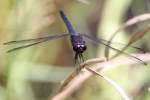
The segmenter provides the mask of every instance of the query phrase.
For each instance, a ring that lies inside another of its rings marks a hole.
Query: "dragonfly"
[[[119,52],[135,59],[146,65],[146,62],[145,62],[139,58],[135,56],[131,55],[128,53],[120,50],[107,44],[106,42],[108,42],[107,40],[100,38],[94,37],[90,35],[85,34],[77,32],[75,30],[72,24],[69,20],[65,14],[63,10],[60,10],[59,12],[60,16],[62,19],[68,31],[68,33],[64,33],[55,35],[51,35],[49,36],[36,38],[20,40],[14,41],[10,41],[3,44],[5,45],[9,45],[22,43],[26,43],[30,42],[29,43],[28,45],[22,45],[11,49],[6,52],[11,52],[19,50],[25,48],[33,46],[44,42],[56,39],[63,38],[63,37],[70,36],[70,39],[74,53],[75,53],[74,58],[75,59],[75,63],[80,61],[84,61],[83,54],[86,51],[87,47],[86,43],[84,39],[85,38],[90,40],[94,43],[97,44],[101,44],[108,47],[113,50]],[[135,49],[137,49],[141,51],[144,51],[141,48],[133,46],[129,46]],[[121,44],[124,45],[126,44]]]

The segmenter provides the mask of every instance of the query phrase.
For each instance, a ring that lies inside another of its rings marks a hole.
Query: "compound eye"
[[[74,51],[78,51],[78,50],[80,47],[80,45],[75,45],[73,48]]]
[[[84,48],[86,49],[88,47],[85,46]]]
[[[81,45],[80,48],[81,46],[83,50],[86,50],[86,45]]]
[[[80,48],[82,46],[78,44],[77,47],[78,48]]]

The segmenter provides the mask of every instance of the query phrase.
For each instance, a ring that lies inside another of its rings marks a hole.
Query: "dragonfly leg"
[[[81,70],[80,65],[79,67],[81,60],[82,62],[83,58],[82,54],[76,53],[75,52],[74,60],[75,58],[74,62],[76,62],[74,64],[79,66],[78,68],[77,66],[76,72],[77,70],[77,75]]]
[[[84,58],[82,54],[79,54],[80,61],[83,62],[84,62]]]
[[[75,66],[76,65],[78,61],[77,62],[78,58],[78,54],[76,53],[75,52],[74,61]]]

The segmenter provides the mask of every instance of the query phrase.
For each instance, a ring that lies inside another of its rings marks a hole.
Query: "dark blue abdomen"
[[[60,11],[60,15],[64,22],[70,34],[76,34],[76,33],[71,23],[65,15],[63,11],[61,9]]]

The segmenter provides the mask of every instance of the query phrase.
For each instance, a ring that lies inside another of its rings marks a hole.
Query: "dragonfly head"
[[[86,49],[86,45],[84,44],[78,43],[74,45],[73,48],[74,51],[80,54],[84,52]]]

